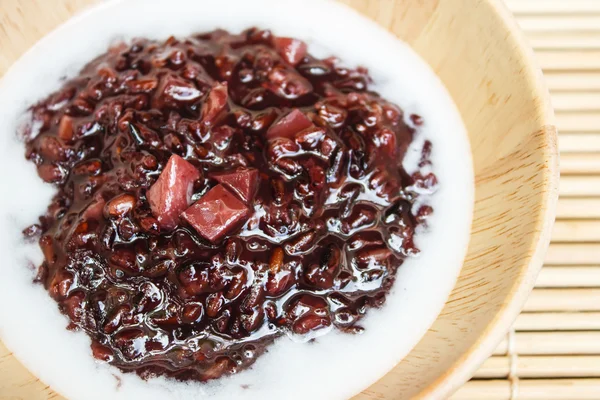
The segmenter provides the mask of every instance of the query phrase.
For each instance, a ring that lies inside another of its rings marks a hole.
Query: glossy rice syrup
[[[430,171],[431,142],[424,144],[416,171],[406,172],[402,163],[415,134],[425,122],[419,115],[407,115],[370,88],[372,80],[365,68],[347,68],[337,58],[320,59],[309,54],[304,41],[272,35],[268,30],[250,29],[235,35],[222,30],[162,41],[139,39],[113,46],[55,92],[32,108],[25,156],[36,165],[41,178],[59,188],[46,214],[25,233],[38,238],[45,258],[37,277],[70,320],[69,329],[85,331],[92,339],[93,356],[127,371],[134,371],[144,377],[164,375],[182,380],[209,380],[249,367],[278,336],[289,335],[296,340],[310,340],[333,329],[360,335],[362,316],[383,304],[404,259],[419,253],[412,239],[416,229],[433,211],[426,198],[435,191],[437,179]]]

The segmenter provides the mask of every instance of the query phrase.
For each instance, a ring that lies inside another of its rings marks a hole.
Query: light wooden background
[[[454,395],[453,400],[600,400],[600,0],[506,0],[536,52],[540,64],[544,71],[556,111],[561,161],[561,185],[557,219],[552,238],[552,243],[535,289],[509,335],[479,370],[473,379]]]
[[[489,360],[479,369],[474,378],[453,396],[453,400],[600,400],[600,0],[507,0],[508,5],[514,13],[537,53],[539,62],[545,72],[556,110],[561,154],[561,194],[552,243],[536,287],[514,327]],[[0,370],[10,371],[8,352],[0,344]],[[41,392],[40,400],[55,397],[49,389]],[[17,399],[8,393],[0,395],[2,400]]]

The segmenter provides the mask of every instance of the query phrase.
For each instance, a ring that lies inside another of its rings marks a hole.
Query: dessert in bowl
[[[4,82],[24,82],[15,73],[41,77],[31,84],[31,97],[15,103],[15,114],[59,89],[59,93],[37,104],[25,131],[29,158],[36,162],[40,176],[59,187],[50,218],[40,224],[45,261],[41,279],[73,326],[91,335],[95,355],[124,370],[136,370],[146,381],[93,360],[89,338],[82,332],[68,333],[55,304],[28,280],[27,289],[39,294],[40,305],[25,304],[7,311],[4,340],[35,374],[69,397],[89,396],[184,395],[294,397],[347,398],[370,384],[397,363],[415,344],[435,318],[454,283],[466,248],[471,210],[472,177],[467,140],[457,110],[437,78],[409,48],[339,4],[315,2],[288,18],[291,6],[255,3],[245,8],[234,3],[240,20],[217,10],[190,12],[191,4],[179,4],[168,14],[158,4],[145,11],[178,24],[157,26],[151,18],[128,24],[140,6],[132,2],[107,4],[75,19],[41,43],[12,69]],[[51,369],[31,345],[21,350],[14,331],[16,317],[39,310],[49,319],[33,318],[53,341],[55,356],[66,361],[61,371]],[[55,68],[47,66],[43,76],[26,68],[26,59],[46,59],[68,36],[82,38]],[[39,186],[39,206],[13,204],[9,209],[23,209],[24,220],[44,213],[52,195],[26,164]],[[129,44],[113,48],[79,72],[84,64],[105,51],[118,33]],[[347,23],[333,30],[313,15],[331,19],[333,13]],[[72,30],[78,28],[97,32],[93,46]],[[198,345],[218,336],[217,356]],[[184,380],[213,380],[202,384],[184,384],[166,376]],[[312,382],[290,392],[290,386],[298,380]],[[272,34],[261,29],[241,31],[251,25],[271,28]],[[234,348],[253,338],[252,348]],[[70,81],[58,82],[67,67]],[[158,39],[132,42],[133,36]],[[275,344],[257,345],[265,337]],[[217,26],[231,30],[208,33]],[[27,247],[27,259],[38,265]],[[227,217],[209,221],[211,214]],[[24,279],[28,272],[14,268]],[[329,58],[336,54],[344,64]],[[415,246],[410,243],[416,227]]]

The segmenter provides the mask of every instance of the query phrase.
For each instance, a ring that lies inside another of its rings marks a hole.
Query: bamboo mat
[[[533,292],[511,331],[489,359],[479,369],[472,380],[466,384],[453,396],[451,400],[600,400],[600,0],[506,0],[536,52],[538,60],[544,71],[556,111],[561,161],[561,182],[557,219],[546,261]]]

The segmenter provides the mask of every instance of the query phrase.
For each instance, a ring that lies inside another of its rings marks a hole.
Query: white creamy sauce
[[[243,0],[223,0],[216,2],[189,0],[130,0],[125,2],[109,1],[75,18],[42,40],[15,64],[0,83],[0,165],[2,169],[2,191],[0,211],[0,251],[3,261],[0,280],[0,337],[29,370],[51,387],[70,399],[205,399],[217,400],[254,399],[342,399],[350,397],[379,379],[410,351],[434,321],[454,285],[465,255],[469,237],[473,199],[473,175],[467,135],[459,114],[444,86],[424,61],[409,47],[375,24],[345,6],[326,0],[295,1]],[[26,108],[61,86],[61,77],[74,76],[85,63],[105,51],[112,41],[134,37],[165,38],[171,35],[184,36],[221,27],[235,33],[252,26],[270,28],[276,35],[299,37],[307,42],[311,53],[320,56],[336,55],[348,66],[364,65],[369,69],[382,96],[397,103],[408,113],[418,113],[425,122],[405,160],[406,169],[415,171],[424,139],[431,140],[433,169],[440,183],[438,192],[430,200],[435,213],[430,218],[428,232],[419,232],[415,240],[421,256],[406,261],[398,271],[396,282],[382,309],[371,309],[361,323],[365,328],[364,334],[356,336],[333,331],[311,343],[296,343],[286,336],[276,341],[251,369],[207,384],[177,382],[162,378],[144,381],[134,374],[123,374],[117,369],[95,361],[91,354],[89,338],[83,333],[73,333],[66,330],[67,320],[41,285],[31,284],[35,268],[43,258],[37,244],[23,244],[21,231],[45,212],[54,190],[39,179],[33,164],[24,159],[24,145],[17,141],[15,134]]]

